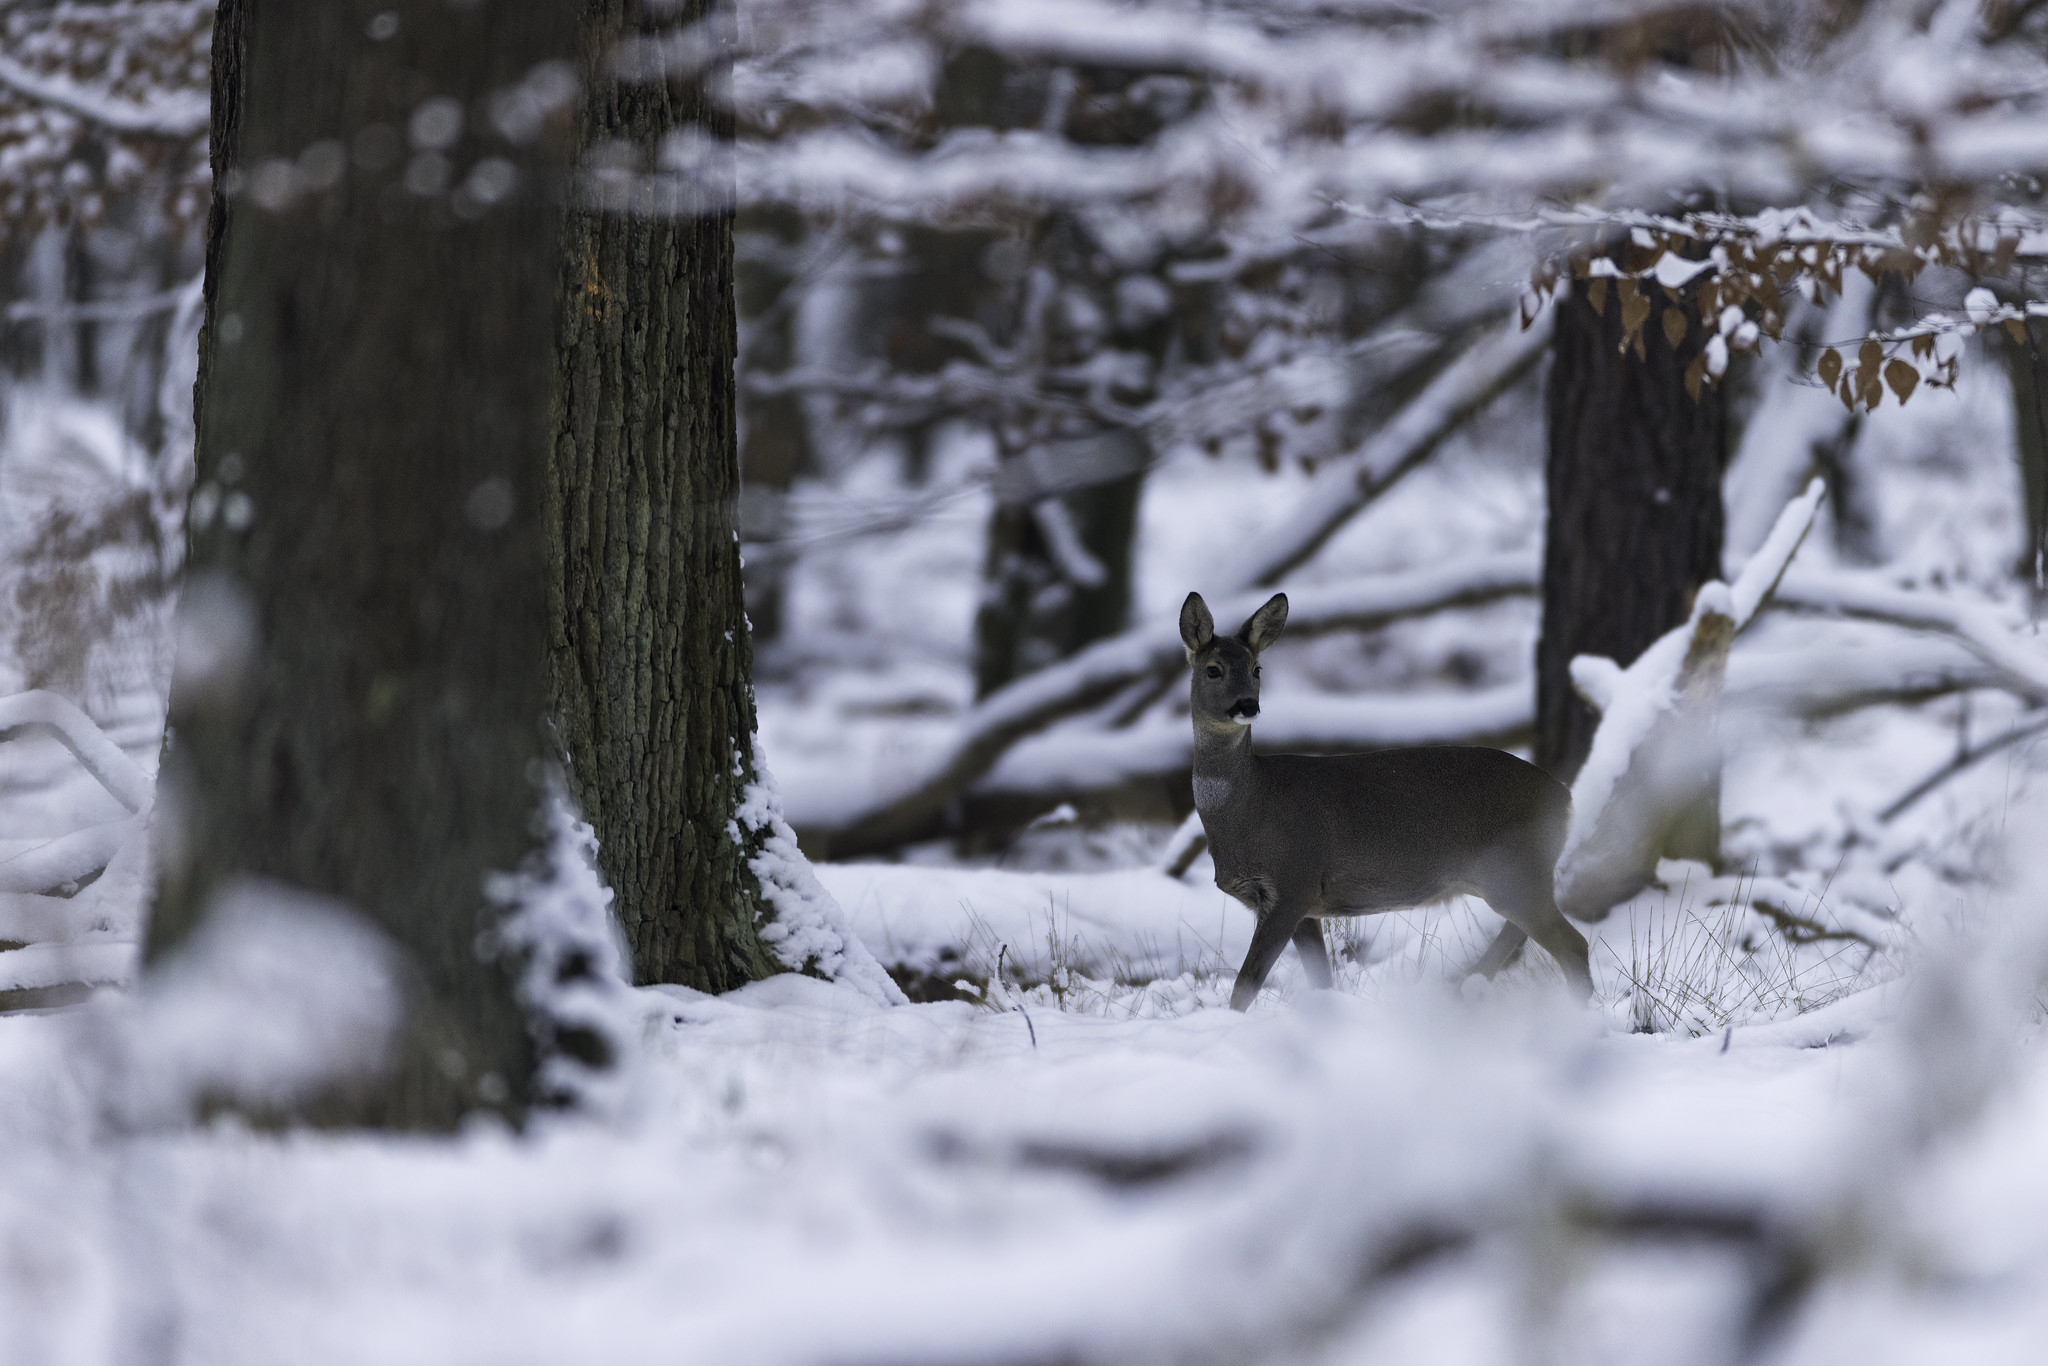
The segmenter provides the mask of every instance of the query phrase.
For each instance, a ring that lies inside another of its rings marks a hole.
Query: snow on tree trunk
[[[757,743],[752,756],[753,781],[746,786],[744,799],[726,833],[733,847],[754,851],[747,864],[757,879],[768,909],[759,935],[781,965],[790,970],[844,982],[881,1004],[905,1004],[904,994],[849,925],[838,903],[821,885],[784,815],[781,797]]]

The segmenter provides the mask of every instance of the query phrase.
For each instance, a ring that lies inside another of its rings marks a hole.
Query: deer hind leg
[[[1302,921],[1301,914],[1273,907],[1261,915],[1244,962],[1239,971],[1232,993],[1231,1008],[1241,1012],[1247,1010]]]
[[[1592,991],[1588,945],[1583,935],[1565,919],[1557,908],[1546,878],[1528,880],[1527,885],[1505,888],[1486,896],[1489,905],[1509,923],[1481,961],[1491,959],[1512,931],[1518,931],[1542,946],[1562,969],[1570,986],[1581,999],[1590,998]]]
[[[1490,980],[1520,957],[1529,939],[1527,933],[1513,923],[1505,924],[1486,950],[1473,962],[1464,975],[1480,975]]]
[[[1301,920],[1293,935],[1293,941],[1310,984],[1317,989],[1330,989],[1333,985],[1333,975],[1324,940],[1320,918],[1310,915]]]

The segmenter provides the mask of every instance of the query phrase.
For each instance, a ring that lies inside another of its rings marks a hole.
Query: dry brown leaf
[[[1675,307],[1667,307],[1662,314],[1661,322],[1662,330],[1669,346],[1675,350],[1685,338],[1689,325],[1688,321],[1683,311]]]
[[[1919,371],[1905,360],[1895,358],[1886,365],[1884,371],[1885,379],[1903,406],[1920,381]]]

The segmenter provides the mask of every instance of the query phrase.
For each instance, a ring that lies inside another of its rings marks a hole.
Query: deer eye
[[[1262,672],[1259,667],[1255,666],[1253,672],[1255,679],[1261,676]]]
[[[1213,665],[1208,667],[1206,671],[1209,678],[1214,679],[1219,679],[1223,677],[1223,670],[1219,667]]]

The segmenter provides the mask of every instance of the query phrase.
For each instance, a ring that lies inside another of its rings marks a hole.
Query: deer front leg
[[[1244,962],[1237,976],[1230,1007],[1241,1012],[1248,1009],[1278,959],[1302,923],[1300,911],[1275,905],[1261,915]],[[1322,949],[1318,938],[1317,950]]]

